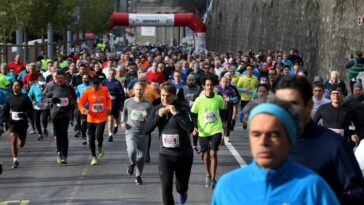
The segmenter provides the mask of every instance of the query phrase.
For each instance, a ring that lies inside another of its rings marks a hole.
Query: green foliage
[[[47,23],[52,23],[55,33],[59,34],[63,34],[69,25],[74,32],[85,31],[99,34],[104,32],[110,16],[114,9],[115,0],[0,0],[0,42],[4,42],[9,41],[12,33],[15,32],[17,26],[24,26],[27,30],[27,32],[36,35],[40,35],[45,33],[47,28]]]

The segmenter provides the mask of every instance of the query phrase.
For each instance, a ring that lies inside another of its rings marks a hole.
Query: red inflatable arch
[[[160,26],[167,27],[186,26],[190,28],[194,33],[195,52],[204,51],[206,50],[206,27],[204,23],[196,16],[192,13],[170,14],[135,14],[119,12],[117,13],[113,13],[111,17],[111,28],[115,26]]]

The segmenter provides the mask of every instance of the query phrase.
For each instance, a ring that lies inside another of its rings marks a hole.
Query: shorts
[[[219,146],[221,142],[222,136],[222,134],[221,133],[217,133],[210,136],[204,137],[201,137],[200,135],[199,140],[201,151],[202,153],[206,152],[210,150],[213,150],[218,151]]]
[[[117,119],[120,117],[121,107],[121,105],[118,105],[116,104],[112,106],[112,116]]]
[[[9,123],[9,131],[12,132],[16,133],[19,139],[24,140],[26,137],[28,126],[28,122],[26,121],[21,121],[17,122],[11,121],[13,122]]]

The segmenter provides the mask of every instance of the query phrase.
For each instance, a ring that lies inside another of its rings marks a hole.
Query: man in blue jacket
[[[336,194],[341,204],[360,205],[364,204],[364,181],[363,176],[354,155],[353,151],[347,142],[341,136],[326,128],[319,126],[312,121],[310,115],[313,106],[312,95],[312,88],[309,82],[304,78],[299,78],[293,76],[282,78],[278,84],[275,93],[278,98],[289,102],[299,109],[303,115],[305,126],[304,130],[290,153],[290,158],[302,165],[306,166],[324,178]]]
[[[249,139],[251,148],[251,152],[254,159],[252,163],[246,167],[235,170],[223,176],[218,183],[213,196],[212,205],[258,204],[309,204],[334,205],[339,203],[334,193],[322,178],[310,170],[294,162],[288,158],[289,152],[297,140],[297,137],[302,130],[303,125],[299,111],[287,102],[279,101],[272,96],[269,100],[258,105],[248,112]]]
[[[104,80],[103,79],[102,85],[107,87],[109,91],[110,96],[112,100],[112,113],[113,114],[108,117],[108,129],[109,137],[108,141],[111,142],[113,141],[113,137],[112,135],[117,133],[118,129],[118,125],[120,124],[120,115],[125,98],[125,94],[124,89],[120,81],[115,78],[116,74],[116,73],[115,69],[111,68],[108,72],[108,78]]]

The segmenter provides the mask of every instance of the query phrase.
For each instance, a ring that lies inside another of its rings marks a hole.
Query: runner
[[[219,83],[215,81],[217,79],[213,76],[209,75],[202,78],[202,84],[204,87],[204,94],[199,96],[195,101],[191,109],[193,119],[195,128],[193,134],[199,133],[199,141],[200,145],[207,176],[206,177],[206,188],[214,188],[216,184],[216,178],[217,164],[218,160],[217,155],[218,148],[221,141],[222,135],[222,118],[221,114],[223,114],[224,106],[224,102],[223,98],[219,95],[214,94],[214,86]]]
[[[339,135],[323,127],[319,126],[312,121],[310,116],[312,107],[312,87],[306,79],[293,77],[282,78],[276,87],[276,96],[281,99],[291,103],[302,112],[305,125],[304,131],[298,139],[296,144],[292,148],[290,154],[290,158],[295,161],[314,171],[324,178],[336,194],[341,204],[364,204],[364,181],[363,176],[354,155],[353,151],[345,140]],[[328,170],[336,170],[334,171],[326,171]]]
[[[20,92],[23,86],[23,81],[16,80],[13,84],[13,91],[14,95],[10,96],[6,101],[4,108],[4,113],[3,120],[4,130],[7,130],[9,128],[10,132],[11,144],[11,151],[13,159],[13,163],[12,168],[16,168],[20,165],[17,158],[18,154],[18,144],[20,147],[24,147],[26,140],[26,136],[27,132],[28,124],[27,116],[33,112],[33,108],[32,103],[28,96]]]
[[[82,114],[78,108],[76,110],[76,118],[81,120],[80,121],[80,122],[76,124],[80,124],[80,130],[76,133],[75,137],[79,137],[81,134],[82,138],[82,143],[83,145],[87,145],[87,138],[86,134],[87,128],[87,116],[86,114]],[[82,76],[83,84],[78,85],[75,92],[77,97],[77,101],[78,103],[82,95],[87,88],[91,86],[90,79],[90,78],[87,74],[83,74]],[[87,109],[87,104],[86,107]]]
[[[189,136],[193,129],[193,124],[189,116],[189,107],[177,100],[176,99],[176,87],[170,83],[165,83],[160,86],[161,92],[161,104],[153,108],[148,118],[145,128],[145,133],[150,133],[158,126],[160,142],[159,163],[159,175],[161,180],[163,201],[164,205],[174,205],[173,190],[173,177],[176,176],[176,189],[179,194],[179,200],[180,204],[185,204],[187,197],[188,186],[193,159],[193,152]]]
[[[350,140],[353,136],[349,136],[349,127],[353,122],[355,126],[355,135],[358,133],[359,127],[359,123],[358,118],[354,110],[350,107],[344,103],[343,89],[338,85],[333,85],[330,91],[331,102],[320,106],[314,116],[313,119],[314,122],[317,123],[322,119],[322,125],[339,134],[344,137],[348,142],[352,141]]]
[[[225,109],[224,112],[225,119],[222,120],[227,123],[226,127],[223,127],[223,134],[221,142],[223,146],[225,144],[225,140],[230,143],[229,135],[230,137],[230,133],[232,126],[232,121],[234,116],[234,104],[238,103],[239,101],[239,96],[238,98],[239,93],[234,90],[230,85],[230,78],[225,76],[222,76],[220,80],[220,84],[215,87],[218,89],[224,100],[224,105]]]
[[[127,150],[130,162],[127,172],[129,176],[133,175],[135,166],[136,166],[135,181],[137,185],[143,184],[141,176],[143,171],[145,159],[146,158],[148,141],[148,136],[143,133],[146,122],[146,118],[152,107],[151,103],[143,98],[144,87],[140,83],[136,83],[133,89],[134,97],[128,99],[124,102],[124,106],[122,114],[121,125],[125,130],[125,134]]]
[[[242,110],[246,104],[252,100],[252,96],[253,92],[256,88],[259,82],[257,77],[253,75],[253,67],[250,65],[248,65],[246,69],[246,75],[240,77],[238,82],[237,82],[236,86],[240,93],[241,101],[240,107],[241,109]]]
[[[42,140],[44,136],[48,137],[47,124],[48,124],[47,113],[46,108],[48,107],[46,103],[45,102],[44,90],[46,85],[45,79],[42,75],[38,77],[38,81],[37,83],[32,85],[29,91],[28,95],[30,99],[32,102],[34,110],[33,115],[34,113],[34,119],[35,123],[39,136],[38,135],[38,140]],[[42,129],[42,125],[43,127],[43,132]]]
[[[120,122],[120,114],[125,97],[124,89],[122,85],[119,81],[115,79],[116,72],[115,69],[111,68],[108,72],[108,78],[104,80],[103,79],[102,85],[107,87],[112,101],[112,111],[111,115],[108,116],[108,131],[109,137],[108,141],[113,143],[113,135],[115,135],[118,131],[118,126]]]
[[[111,112],[112,107],[111,104],[111,100],[109,95],[108,90],[105,86],[101,86],[100,83],[101,83],[99,78],[93,78],[93,86],[86,89],[82,95],[78,103],[78,107],[81,113],[86,114],[87,116],[88,133],[89,139],[89,144],[92,156],[91,165],[98,165],[96,154],[95,140],[97,139],[98,143],[98,157],[104,157],[103,139],[103,135],[106,123],[107,117]],[[85,108],[86,103],[88,104],[88,108]]]
[[[197,85],[195,77],[193,74],[189,74],[187,77],[187,85],[183,87],[183,91],[185,99],[191,108],[194,102],[194,101],[197,97],[201,91],[201,90],[200,86]],[[197,133],[191,136],[193,137],[192,141],[193,145],[193,149],[195,154],[199,154],[200,152],[197,146],[198,139],[198,135]]]
[[[60,70],[56,74],[56,82],[52,85],[49,84],[48,90],[46,92],[47,102],[51,105],[50,108],[51,108],[50,113],[53,124],[55,134],[57,142],[57,164],[67,164],[68,150],[68,128],[70,120],[71,104],[76,102],[76,98],[76,94],[75,96],[74,88],[67,84],[66,83],[66,73]]]

